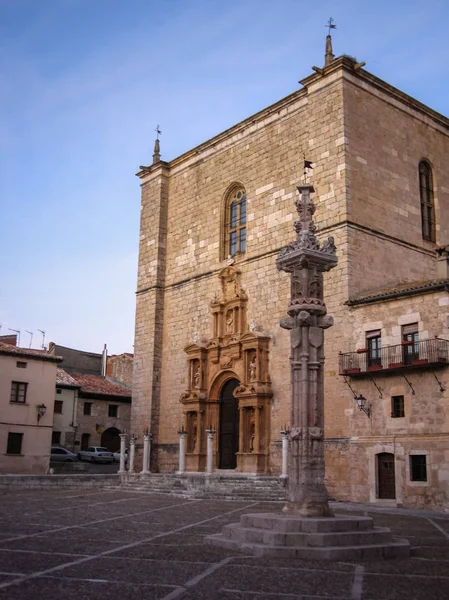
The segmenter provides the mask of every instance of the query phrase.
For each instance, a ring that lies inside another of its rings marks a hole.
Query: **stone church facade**
[[[215,428],[214,468],[244,473],[279,474],[281,467],[281,432],[290,422],[289,333],[278,326],[290,294],[287,274],[276,271],[275,258],[292,237],[296,188],[303,179],[303,156],[314,164],[310,175],[315,191],[317,235],[321,238],[334,237],[339,265],[324,277],[325,302],[336,323],[326,335],[325,405],[326,471],[328,491],[336,499],[413,506],[449,507],[449,283],[446,246],[449,242],[449,120],[369,73],[351,57],[332,57],[329,38],[326,65],[301,81],[301,89],[170,162],[161,161],[157,141],[152,165],[139,170],[142,193],[131,430],[140,436],[147,426],[152,434],[151,470],[175,471],[178,463],[178,430],[187,430],[186,470],[204,472],[206,463],[206,429]]]

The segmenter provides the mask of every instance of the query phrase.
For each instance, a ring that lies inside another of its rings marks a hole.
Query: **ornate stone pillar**
[[[150,445],[152,434],[146,431],[143,438],[144,442],[143,453],[143,466],[141,474],[150,474],[150,449],[151,451]]]
[[[214,442],[213,442],[216,431],[211,428],[206,430],[207,438],[207,473],[210,474],[213,472],[213,456]]]
[[[311,218],[315,211],[315,206],[309,195],[315,190],[311,184],[299,186],[300,197],[295,202],[299,218],[295,223],[296,239],[281,251],[277,259],[277,269],[291,274],[291,299],[287,310],[289,317],[281,319],[281,327],[290,330],[291,342],[291,380],[292,384],[291,413],[291,451],[288,469],[288,502],[283,511],[309,517],[330,516],[327,493],[324,483],[324,395],[323,380],[324,354],[323,350],[324,330],[333,324],[332,317],[326,317],[327,310],[323,300],[323,272],[328,271],[337,265],[336,249],[331,236],[321,248],[315,235],[316,227]]]
[[[288,456],[289,436],[289,432],[285,426],[285,429],[280,431],[282,438],[282,470],[281,477],[288,477]]]
[[[125,462],[126,440],[127,435],[123,433],[119,434],[120,440],[120,460],[119,473],[126,473]]]
[[[136,438],[133,434],[130,437],[130,448],[129,463],[128,472],[130,473],[134,473],[134,469],[135,451],[135,446]]]
[[[185,473],[185,457],[187,432],[184,428],[184,426],[178,431],[179,439],[179,468],[178,473]]]

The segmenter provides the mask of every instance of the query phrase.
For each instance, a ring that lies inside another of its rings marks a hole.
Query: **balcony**
[[[384,347],[374,355],[369,355],[368,350],[364,348],[354,352],[340,354],[339,361],[339,374],[354,377],[379,373],[428,368],[437,368],[449,365],[449,340],[436,338],[427,340],[405,342],[401,344]]]

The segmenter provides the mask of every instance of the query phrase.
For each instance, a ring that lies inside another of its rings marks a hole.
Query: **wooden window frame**
[[[83,405],[83,415],[86,416],[92,416],[92,402],[85,401]]]
[[[377,366],[381,366],[382,362],[382,341],[381,330],[373,330],[365,333],[366,340],[367,354],[367,367]]]
[[[405,418],[405,400],[403,395],[396,395],[391,397],[391,418]]]
[[[63,401],[61,400],[55,400],[54,405],[54,414],[63,414]],[[58,411],[57,409],[58,406]]]
[[[422,239],[435,243],[436,239],[434,189],[432,170],[430,165],[427,161],[423,160],[419,163],[419,185],[420,193],[421,217]]]
[[[16,432],[8,432],[7,445],[6,454],[11,455],[22,455],[22,451],[23,439],[24,434]],[[16,447],[16,443],[18,443],[18,451],[13,451]],[[13,436],[18,436],[14,438]]]
[[[10,403],[19,404],[26,404],[26,399],[28,388],[28,383],[24,382],[12,381],[11,384],[10,399]],[[19,399],[21,389],[23,392],[23,399]]]
[[[409,454],[410,468],[410,482],[428,482],[427,469],[427,454]],[[413,464],[416,459],[420,459],[424,458],[424,464],[416,465]]]
[[[108,417],[111,418],[118,418],[118,412],[119,406],[114,404],[109,404],[108,407]],[[111,412],[115,412],[115,414],[111,414]],[[115,409],[116,410],[111,410],[111,409]]]

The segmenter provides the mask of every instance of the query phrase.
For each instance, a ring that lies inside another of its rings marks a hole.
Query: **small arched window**
[[[224,253],[225,257],[241,254],[246,252],[246,213],[247,205],[246,192],[241,187],[231,192],[226,202],[224,248]]]
[[[432,171],[429,162],[424,161],[419,162],[419,173],[420,195],[421,209],[422,235],[423,239],[430,241],[435,242],[435,221],[434,198]]]

